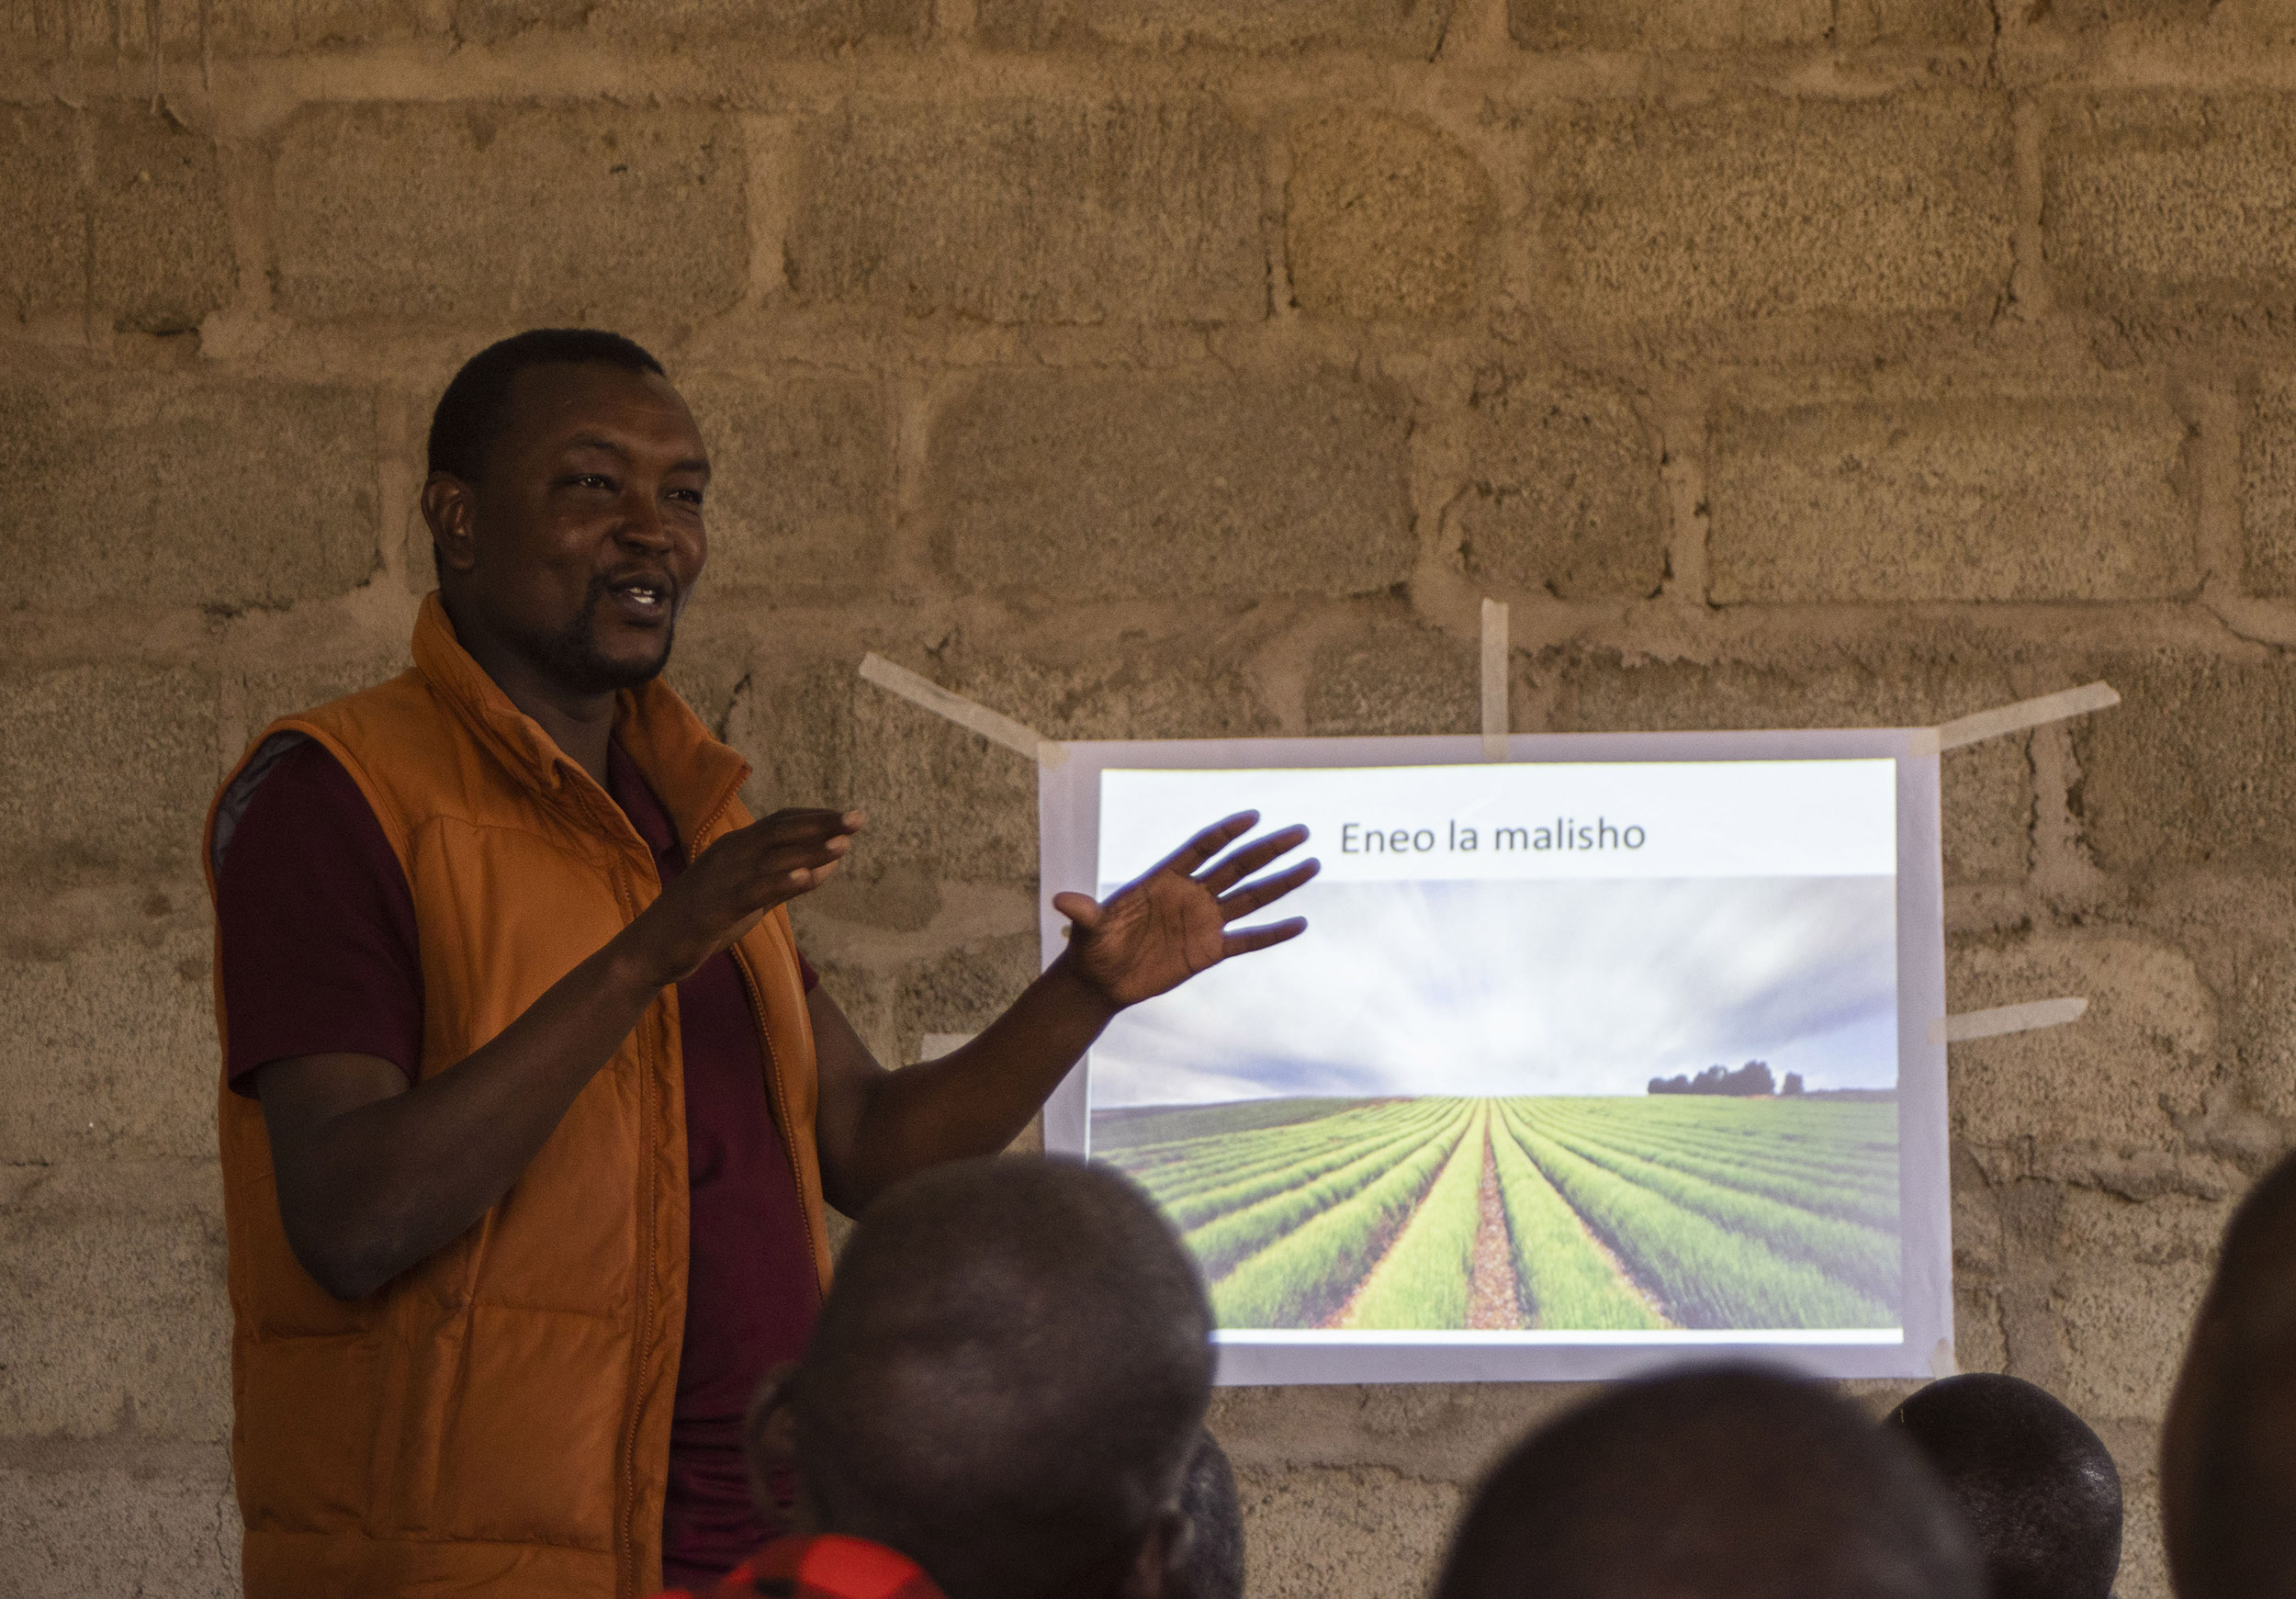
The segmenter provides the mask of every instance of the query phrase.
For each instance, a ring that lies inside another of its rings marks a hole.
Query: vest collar
[[[501,760],[512,773],[576,811],[597,812],[596,820],[626,832],[629,825],[603,790],[535,720],[519,710],[461,646],[437,591],[422,601],[411,643],[414,667],[478,740]],[[752,769],[737,752],[715,738],[670,685],[658,678],[618,694],[614,735],[668,811],[689,854],[699,849]]]

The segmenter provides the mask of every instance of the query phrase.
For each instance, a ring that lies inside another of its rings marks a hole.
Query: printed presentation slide
[[[1090,880],[1104,897],[1154,863],[1194,827],[1248,807],[1269,828],[1305,821],[1322,875],[1266,916],[1303,915],[1310,929],[1292,942],[1225,963],[1120,1017],[1068,1086],[1060,1139],[1126,1171],[1160,1202],[1205,1274],[1230,1380],[1609,1374],[1687,1350],[1766,1352],[1839,1375],[1927,1368],[1941,1328],[1942,1097],[1906,1091],[1942,1059],[1925,1036],[1942,993],[1901,945],[1941,946],[1941,925],[1904,926],[1905,783],[1899,756],[1716,759],[1710,742],[1699,758],[1183,767],[1125,758],[1125,746],[1075,746],[1099,758],[1057,782],[1072,796],[1089,788]],[[1928,773],[1925,884],[1936,880],[1933,757]],[[1908,1138],[1909,1121],[1935,1110],[1934,1137]],[[1909,1229],[1908,1208],[1939,1211]]]

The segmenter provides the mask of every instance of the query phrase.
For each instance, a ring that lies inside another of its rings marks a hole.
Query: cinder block
[[[232,1493],[228,1450],[224,1445],[160,1445],[125,1441],[112,1446],[51,1446],[0,1467],[0,1524],[10,1527],[9,1593],[30,1595],[67,1593],[96,1583],[130,1594],[165,1595],[167,1599],[240,1599],[241,1517]]]
[[[1465,1483],[1477,1480],[1522,1437],[1601,1391],[1595,1383],[1546,1383],[1317,1385],[1302,1388],[1239,1387],[1217,1389],[1207,1424],[1240,1469],[1273,1480],[1309,1467],[1342,1461],[1394,1474],[1409,1482]]]
[[[1308,731],[1318,736],[1471,734],[1480,731],[1480,657],[1476,644],[1424,626],[1381,625],[1324,644],[1311,658],[1305,699]]]
[[[1509,0],[1509,30],[1517,43],[1535,50],[1710,51],[1821,44],[1839,49],[1880,44],[1941,45],[1986,41],[1992,34],[1992,18],[1980,0],[1867,0],[1840,6],[1824,0],[1740,0],[1735,4],[1713,4],[1699,0],[1634,0],[1608,6],[1593,0]]]
[[[941,312],[994,322],[1232,321],[1262,320],[1268,312],[1257,135],[1216,103],[1190,100],[1165,103],[998,102],[954,115],[940,107],[859,109],[815,122],[804,135],[804,191],[784,247],[790,285],[803,301],[849,302],[916,316]]]
[[[0,379],[0,479],[39,494],[43,512],[0,527],[0,550],[13,565],[44,572],[37,602],[44,611],[116,602],[233,610],[277,606],[343,591],[363,583],[379,562],[374,400],[361,391],[298,384],[192,379],[154,373],[94,373],[59,377]],[[60,546],[77,552],[71,561],[53,558]]]
[[[277,307],[298,320],[337,321],[388,318],[478,325],[557,321],[656,323],[702,317],[728,308],[747,286],[748,248],[741,137],[728,118],[698,110],[386,103],[312,106],[295,115],[280,136],[273,176]]]
[[[856,939],[849,927],[827,931],[820,922],[800,928],[800,943],[820,974],[823,985],[880,1061],[891,1066],[917,1060],[927,1033],[973,1034],[983,1030],[1014,1001],[1041,971],[1036,930],[968,941],[930,956],[889,963],[884,961],[881,940]]]
[[[1277,1472],[1244,1468],[1236,1472],[1244,1521],[1247,1599],[1325,1599],[1334,1594],[1408,1594],[1424,1593],[1435,1580],[1452,1526],[1464,1505],[1464,1493],[1455,1482],[1421,1481],[1384,1469],[1300,1468]]]
[[[2014,943],[1948,949],[1948,1008],[1956,1012],[2060,997],[2086,997],[2090,1006],[2081,1019],[2063,1026],[1954,1044],[1950,1051],[1949,1102],[1953,1137],[1975,1149],[2012,1149],[2024,1143],[2122,1154],[2178,1147],[2173,1118],[2196,1114],[2215,1075],[2216,1017],[2212,997],[2187,955],[2176,949],[2130,937],[2043,937]]]
[[[1390,0],[1255,0],[1254,4],[1221,5],[1211,0],[981,0],[974,34],[984,45],[1007,50],[1098,45],[1143,50],[1175,50],[1196,46],[1260,51],[1338,49],[1423,60],[1432,55],[1442,40],[1453,9],[1451,0],[1398,6]]]
[[[195,329],[206,315],[230,302],[235,285],[234,256],[213,141],[152,112],[128,112],[105,118],[97,123],[90,207],[91,290],[96,306],[120,328],[163,333]]]
[[[1627,326],[1667,326],[1923,316],[1983,322],[2008,287],[2014,214],[2011,151],[2006,97],[1952,91],[1865,101],[1733,100],[1680,111],[1646,107],[1583,110],[1554,129],[1532,185],[1540,200],[1537,243],[1559,291],[1558,321]]]
[[[453,8],[455,33],[464,39],[494,43],[529,31],[579,30],[616,42],[641,39],[656,48],[680,42],[729,42],[763,54],[781,55],[830,51],[877,38],[919,38],[930,23],[927,0],[457,0]]]
[[[136,1431],[166,1439],[206,1441],[224,1438],[230,1426],[231,1386],[220,1185],[213,1162],[100,1162],[13,1169],[0,1190],[0,1435],[92,1437]]]
[[[2296,97],[2268,94],[2213,96],[2136,92],[2064,101],[2054,107],[2044,148],[2044,255],[2058,296],[2128,319],[2167,322],[2211,311],[2283,316],[2296,295],[2296,231],[2286,220],[2296,198]]]
[[[12,1110],[0,1128],[0,1165],[39,1165],[102,1157],[205,1159],[213,1156],[217,1060],[210,986],[210,940],[202,930],[178,929],[142,939],[112,939],[74,951],[62,960],[0,960],[0,1088]]]
[[[882,588],[887,561],[892,512],[892,428],[888,400],[872,383],[840,378],[798,378],[764,384],[706,378],[681,385],[709,445],[714,473],[704,512],[711,546],[702,591],[760,591],[778,600],[815,591],[848,592]]]
[[[1478,379],[1467,426],[1469,479],[1444,512],[1447,534],[1457,539],[1463,569],[1480,587],[1497,592],[1549,592],[1564,598],[1642,597],[1655,592],[1666,575],[1666,523],[1658,445],[1621,395],[1594,386],[1495,369]]]
[[[2113,1588],[2114,1599],[2176,1599],[2167,1567],[2160,1510],[2158,1476],[2153,1466],[2157,1453],[2149,1447],[2136,1459],[2122,1457],[2116,1460],[2122,1481],[2124,1518],[2121,1568]]]
[[[445,8],[419,0],[208,0],[204,6],[121,6],[111,0],[40,0],[39,4],[0,8],[0,35],[18,59],[45,60],[77,58],[127,68],[129,73],[148,69],[154,24],[171,70],[186,56],[196,68],[199,54],[276,54],[404,40],[426,30],[426,19]]]
[[[2275,872],[2296,861],[2296,839],[2288,820],[2296,811],[2296,769],[2283,755],[2296,741],[2296,672],[2280,658],[2219,659],[2178,650],[2103,659],[2092,671],[2118,688],[2123,702],[2112,710],[2069,724],[2081,777],[2079,795],[2088,844],[2107,871],[2146,873],[2197,865]]]
[[[10,174],[10,224],[0,231],[0,307],[17,320],[77,310],[86,295],[87,219],[80,180],[78,141],[72,113],[44,107],[0,107],[0,169]]]
[[[0,746],[21,753],[0,767],[0,857],[17,873],[50,873],[61,868],[140,868],[174,880],[197,872],[197,836],[206,806],[221,775],[216,751],[216,697],[213,684],[190,672],[128,665],[102,665],[20,673],[0,685]]]
[[[2198,587],[2197,506],[2182,466],[2191,429],[2159,400],[2102,399],[1806,405],[1771,412],[1728,407],[1716,420],[1709,479],[1711,598],[1715,602],[2111,601],[2183,597]]]
[[[913,868],[942,882],[1023,884],[1033,892],[1037,871],[1036,770],[1030,760],[856,678],[853,663],[836,660],[775,679],[760,673],[742,690],[728,718],[729,738],[759,766],[748,801],[760,813],[786,805],[840,804],[865,807],[872,819],[853,851],[851,872],[865,882],[898,868]],[[1187,639],[1132,644],[1121,657],[1096,657],[1089,664],[1055,667],[1007,657],[963,657],[920,663],[933,680],[1056,738],[1219,738],[1266,733],[1274,726],[1234,664]],[[960,1030],[961,1019],[921,1021],[930,1030]],[[1175,822],[1174,846],[1185,840],[1190,823]]]
[[[2279,598],[2296,594],[2296,373],[2270,373],[2259,381],[2242,434],[2243,520],[2245,546],[2245,581],[2249,591]]]
[[[1841,651],[1814,652],[1773,663],[1645,661],[1627,663],[1603,657],[1580,658],[1559,664],[1559,689],[1545,731],[1615,731],[1929,726],[2020,699],[2004,671],[1941,658],[1887,650],[1848,659]],[[1991,739],[1945,755],[1941,765],[1944,874],[1948,883],[2020,880],[2026,872],[2032,801],[2024,737]]]
[[[1497,210],[1491,182],[1473,157],[1439,131],[1400,118],[1338,111],[1310,119],[1293,128],[1286,210],[1289,266],[1295,303],[1307,314],[1360,320],[1450,320],[1471,310],[1481,292],[1496,232]]]
[[[2165,1414],[2192,1323],[2212,1272],[2221,1237],[2234,1205],[2166,1194],[2140,1204],[2091,1188],[2067,1188],[2061,1211],[2053,1306],[2062,1319],[2066,1376],[2058,1396],[2093,1424],[2122,1418],[2155,1422]]]
[[[1414,554],[1408,491],[1410,400],[1383,383],[1321,370],[1279,377],[1192,370],[1149,375],[1010,371],[980,379],[951,398],[932,430],[928,485],[939,515],[937,555],[966,588],[1045,591],[1066,601],[1166,596],[1242,602],[1276,593],[1358,594],[1380,591],[1409,578]]]

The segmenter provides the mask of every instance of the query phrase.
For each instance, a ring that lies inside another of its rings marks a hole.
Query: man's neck
[[[535,720],[569,758],[584,769],[602,788],[609,785],[608,759],[616,706],[616,694],[573,693],[547,678],[510,647],[477,628],[466,628],[449,607],[463,648],[519,711]]]

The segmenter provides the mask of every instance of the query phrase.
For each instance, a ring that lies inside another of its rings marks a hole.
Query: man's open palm
[[[1224,959],[1286,941],[1306,929],[1304,918],[1229,931],[1229,925],[1287,895],[1315,875],[1321,864],[1312,858],[1255,882],[1245,879],[1305,842],[1305,827],[1289,827],[1213,862],[1216,856],[1257,823],[1258,812],[1244,812],[1206,828],[1161,863],[1101,903],[1074,891],[1053,895],[1052,907],[1072,921],[1069,955],[1079,975],[1114,1004],[1128,1006],[1165,992]]]

